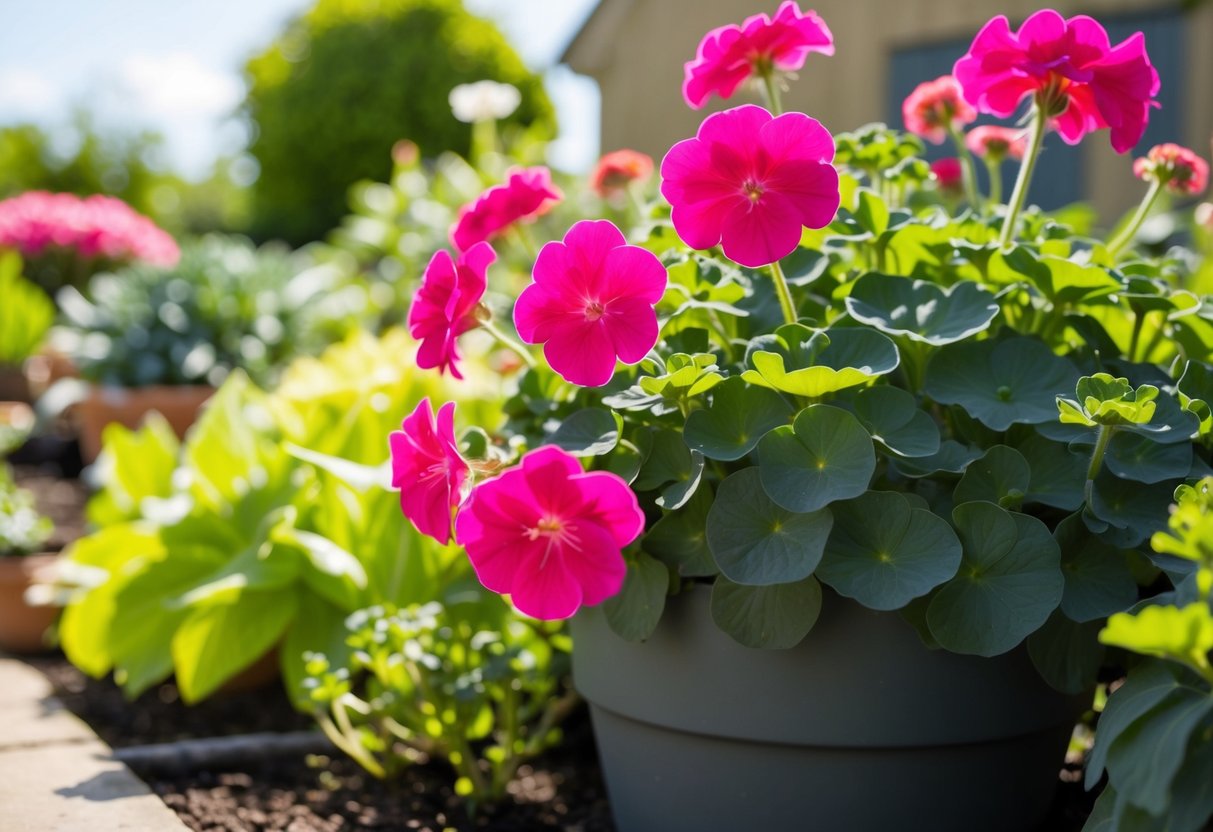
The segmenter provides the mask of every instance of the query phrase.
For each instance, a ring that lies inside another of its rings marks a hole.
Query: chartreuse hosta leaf
[[[1198,430],[1201,437],[1208,437],[1213,434],[1213,367],[1197,361],[1188,361],[1177,384],[1177,392],[1182,409],[1194,414],[1199,420]]]
[[[800,324],[788,324],[778,328],[774,334],[761,336],[751,341],[746,358],[750,368],[741,376],[750,383],[809,398],[816,398],[870,381],[895,369],[899,362],[897,348],[887,336],[869,329],[846,328],[815,330]]]
[[[901,457],[930,457],[940,450],[940,431],[931,416],[919,407],[913,395],[902,389],[885,385],[878,385],[858,391],[853,401],[854,412],[874,440],[887,450]]]
[[[643,391],[651,395],[659,395],[668,399],[684,399],[694,397],[706,392],[723,380],[723,376],[718,370],[715,356],[709,353],[690,355],[682,353],[674,353],[664,362],[664,366],[653,365],[658,374],[651,376],[641,376],[637,382]],[[645,361],[654,362],[654,358]]]
[[[953,492],[953,502],[957,505],[974,501],[992,502],[1006,508],[1019,508],[1030,488],[1031,473],[1027,460],[1016,450],[1004,445],[994,445],[980,458],[970,463]]]
[[[779,427],[768,432],[758,444],[759,471],[762,487],[774,503],[791,512],[813,512],[836,501],[856,497],[866,491],[875,469],[875,453],[871,437],[854,415],[842,409],[826,405],[811,405],[800,412],[792,424]]]
[[[799,581],[811,575],[820,561],[832,524],[832,514],[826,509],[802,513],[786,510],[771,500],[763,489],[758,468],[751,467],[731,475],[721,482],[706,522],[707,542],[720,571],[733,582],[749,586],[765,586]]]
[[[748,586],[737,584],[723,577],[717,578],[713,587],[710,606],[713,621],[720,629],[742,645],[753,648],[784,649],[794,647],[808,634],[820,614],[822,596],[820,584],[811,576],[799,581],[769,586]]]
[[[1159,389],[1153,385],[1141,385],[1135,390],[1127,379],[1114,377],[1106,373],[1098,373],[1092,376],[1082,376],[1076,384],[1076,400],[1058,396],[1057,401],[1060,422],[1068,424],[1077,424],[1085,427],[1139,425],[1149,423],[1154,416]]]
[[[955,344],[939,349],[927,366],[924,388],[927,396],[940,403],[958,405],[983,424],[996,431],[1005,431],[1014,423],[1040,424],[1057,420],[1057,394],[1072,390],[1079,373],[1067,359],[1058,356],[1045,344],[1037,338],[1018,336],[997,340]]]
[[[989,502],[970,502],[955,507],[952,516],[963,546],[963,560],[957,575],[936,592],[926,613],[930,632],[942,647],[956,653],[995,656],[1009,651],[1042,626],[1061,602],[1064,582],[1060,566],[1060,552],[1047,527],[1035,517],[1009,512]]]
[[[961,561],[961,544],[947,522],[928,510],[916,508],[900,493],[870,491],[854,499],[836,503],[831,507],[834,523],[822,561],[815,572],[818,578],[841,594],[877,611],[898,609],[954,576]]]
[[[686,444],[711,459],[730,461],[739,459],[751,451],[769,430],[787,423],[792,414],[792,408],[779,394],[767,388],[751,386],[740,378],[735,377],[726,380],[713,389],[711,400],[707,407],[692,412],[687,420],[684,433]]]
[[[1128,609],[1137,601],[1137,586],[1123,552],[1091,534],[1078,513],[1063,520],[1056,528],[1053,535],[1061,552],[1061,565],[1065,583],[1060,610],[1071,620],[1079,623],[1102,620],[1108,616]]]
[[[1150,541],[1154,550],[1160,553],[1173,555],[1202,563],[1208,569],[1213,569],[1213,478],[1207,476],[1195,485],[1180,485],[1175,492],[1175,506],[1168,521],[1169,531],[1156,533]]]
[[[846,300],[846,307],[852,317],[889,335],[900,336],[935,346],[940,346],[967,338],[985,330],[1000,310],[994,296],[974,282],[964,281],[946,289],[928,281],[871,273],[855,281]]]

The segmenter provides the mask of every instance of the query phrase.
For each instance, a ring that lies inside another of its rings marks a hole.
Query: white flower
[[[503,119],[515,111],[521,102],[521,94],[514,86],[486,80],[474,83],[459,85],[452,89],[449,95],[449,102],[456,119],[466,123]]]

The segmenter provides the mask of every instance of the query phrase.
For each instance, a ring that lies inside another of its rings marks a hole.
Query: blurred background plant
[[[22,259],[15,252],[0,252],[0,307],[0,373],[18,370],[25,361],[37,351],[54,321],[55,309],[49,297],[36,285],[22,276]],[[3,391],[4,383],[0,381],[0,401],[9,398]]]
[[[49,538],[53,530],[50,520],[40,515],[35,506],[32,493],[17,486],[8,465],[0,461],[0,557],[16,557],[36,553]]]

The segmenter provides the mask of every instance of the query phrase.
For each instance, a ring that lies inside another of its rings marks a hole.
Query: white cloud
[[[61,94],[54,84],[42,75],[34,71],[21,68],[0,69],[0,113],[4,114],[5,120],[43,117],[57,112],[62,106]]]
[[[188,118],[209,119],[225,117],[237,106],[243,96],[243,84],[233,73],[218,71],[206,66],[190,53],[175,52],[160,55],[136,54],[123,59],[118,69],[119,83],[134,96],[133,108],[151,117],[177,119]]]

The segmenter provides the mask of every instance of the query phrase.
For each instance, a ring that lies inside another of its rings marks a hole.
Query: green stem
[[[773,68],[765,71],[761,75],[769,107],[773,115],[778,116],[783,112],[780,92]]]
[[[974,211],[980,211],[981,205],[980,195],[977,188],[976,173],[973,158],[965,142],[964,136],[958,128],[950,124],[948,130],[950,136],[957,149],[957,154],[962,166],[962,178],[967,200]]]
[[[1108,256],[1114,259],[1121,250],[1134,239],[1140,227],[1145,221],[1162,190],[1162,183],[1160,179],[1153,179],[1148,190],[1133,217],[1121,232],[1107,244]]]
[[[501,345],[517,354],[527,365],[532,370],[537,369],[538,363],[535,357],[522,345],[499,329],[489,318],[481,322],[482,328],[496,339]]]
[[[726,360],[731,363],[736,359],[735,351],[730,337],[717,311],[713,309],[707,309],[707,318],[715,333],[719,336],[722,347],[725,353]]]
[[[1116,428],[1112,425],[1102,425],[1099,430],[1098,436],[1088,469],[1084,491],[1084,498],[1088,508],[1091,505],[1094,481],[1102,466],[1102,460],[1110,440]]]
[[[992,205],[1000,205],[1002,202],[1002,189],[1001,162],[995,163],[991,162],[988,157],[984,161],[988,173],[990,185],[989,190],[989,203]]]
[[[786,323],[796,323],[798,319],[787,281],[779,261],[775,261],[770,264],[772,277],[783,315]]]
[[[1136,355],[1146,313],[1144,310],[1134,309],[1134,319],[1129,346],[1127,352],[1126,359],[1131,362],[1135,360],[1134,356]]]
[[[1015,230],[1017,220],[1025,201],[1038,156],[1042,146],[1047,126],[1047,120],[1038,104],[1033,103],[1032,119],[1028,143],[1015,184],[999,238],[999,247],[1004,250],[1008,248]]]

